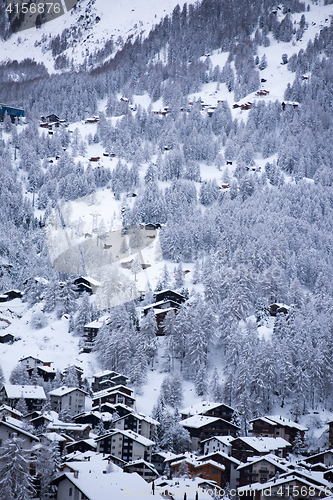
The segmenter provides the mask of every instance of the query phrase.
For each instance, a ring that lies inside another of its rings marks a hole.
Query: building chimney
[[[74,470],[74,478],[76,478],[77,480],[79,473],[79,471],[78,470]]]

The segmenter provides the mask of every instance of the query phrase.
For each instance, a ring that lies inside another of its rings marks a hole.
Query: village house
[[[87,438],[87,439],[78,440],[74,442],[68,443],[66,445],[66,452],[69,454],[75,452],[79,452],[84,453],[88,451],[95,452],[96,452],[97,446],[95,439],[91,438]]]
[[[0,422],[0,448],[4,443],[5,441],[11,438],[16,434],[20,438],[23,440],[22,444],[22,448],[26,450],[31,450],[34,445],[39,442],[39,438],[28,432],[21,427],[15,424],[15,419],[10,417],[3,416]]]
[[[203,401],[181,410],[180,411],[181,419],[185,419],[192,416],[197,415],[204,415],[209,416],[218,417],[230,422],[232,419],[235,410],[228,406],[223,403],[216,403],[207,401]]]
[[[13,335],[9,333],[5,333],[7,334],[0,335],[0,343],[3,344],[11,344],[13,343],[15,339],[14,335]]]
[[[322,498],[326,496],[324,488],[317,487],[312,483],[293,475],[286,478],[275,478],[265,483],[255,483],[244,486],[237,489],[237,492],[240,497],[246,497],[247,500],[265,500],[269,498],[288,500],[292,497],[295,500],[309,498]]]
[[[142,477],[147,481],[151,481],[154,480],[160,476],[154,466],[150,463],[142,459],[139,460],[133,461],[126,464],[123,467],[124,472],[131,473],[136,473]]]
[[[45,393],[43,388],[39,386],[21,385],[17,385],[5,384],[0,391],[0,404],[6,404],[13,408],[15,408],[19,400],[23,398],[26,404],[29,411],[40,410],[42,407],[46,399]]]
[[[102,453],[115,455],[116,456],[127,462],[143,459],[151,463],[152,447],[155,443],[151,440],[130,430],[115,430],[96,438],[97,446],[97,451]]]
[[[74,281],[74,289],[77,293],[81,294],[85,292],[89,294],[90,295],[97,292],[97,289],[102,285],[98,281],[90,277],[81,277],[83,276],[76,278]]]
[[[77,415],[72,418],[76,423],[85,424],[90,424],[92,428],[93,428],[100,424],[102,424],[107,431],[112,425],[113,420],[112,418],[112,414],[108,412],[104,413],[97,410],[94,411],[84,412]]]
[[[83,332],[84,340],[84,352],[90,352],[93,348],[95,339],[100,329],[103,325],[104,323],[107,325],[110,319],[110,317],[106,315],[105,315],[96,320],[93,321],[85,325],[84,326],[84,334]],[[101,390],[103,388],[101,388],[97,390]]]
[[[240,475],[239,482],[239,486],[243,486],[254,483],[258,482],[265,483],[269,480],[277,475],[287,471],[288,470],[287,466],[282,463],[275,455],[269,454],[262,457],[258,457],[250,458],[249,461],[244,464],[239,465],[238,470]]]
[[[165,451],[158,451],[160,452],[156,452],[152,453],[151,463],[153,464],[159,475],[163,475],[166,465],[166,460],[168,459],[172,460],[172,459],[176,460],[178,456],[171,452]]]
[[[55,432],[61,435],[65,435],[71,438],[72,440],[77,441],[89,438],[89,434],[91,430],[91,426],[88,424],[79,424],[68,422],[57,421],[51,422],[47,425],[47,432]]]
[[[282,438],[280,437],[275,438],[271,437],[237,437],[232,443],[232,456],[245,464],[249,457],[266,455],[272,453],[277,456],[285,458],[287,454],[291,449],[291,444]]]
[[[23,414],[19,411],[7,405],[3,405],[1,406],[0,407],[0,420],[3,416],[8,417],[10,417],[16,419],[17,421],[21,421],[23,417]]]
[[[268,415],[270,416],[259,417],[254,419],[249,422],[252,423],[252,430],[250,431],[253,436],[274,437],[281,437],[287,441],[292,444],[298,434],[299,434],[302,439],[304,439],[304,435],[307,430],[307,427],[301,425],[287,418],[276,415]]]
[[[277,314],[282,313],[286,315],[287,315],[289,311],[289,307],[287,305],[276,303],[274,303],[270,305],[270,315],[275,317]]]
[[[218,435],[229,435],[236,437],[237,432],[240,430],[239,427],[223,419],[216,417],[201,415],[195,415],[183,420],[179,424],[189,431],[191,438],[191,451],[199,450],[202,442],[210,437]]]
[[[241,465],[241,462],[233,457],[221,451],[218,451],[200,456],[197,458],[203,462],[207,460],[212,460],[223,465],[225,468],[224,477],[226,483],[221,485],[224,486],[228,483],[231,488],[235,488],[239,486],[239,478],[240,474],[238,470],[239,465]]]
[[[74,387],[69,387],[63,386],[50,392],[49,393],[51,404],[52,410],[59,412],[60,411],[67,408],[71,416],[74,416],[82,412],[85,408],[85,398],[87,393],[81,389]]]
[[[19,363],[22,365],[28,370],[32,370],[37,367],[43,366],[47,367],[51,367],[52,362],[46,361],[44,361],[37,357],[31,356],[20,358]]]
[[[310,464],[322,464],[326,466],[327,467],[333,467],[333,449],[331,449],[310,456],[305,458],[301,461]]]
[[[145,415],[141,413],[136,413],[132,412],[122,417],[120,417],[114,421],[114,428],[124,430],[128,429],[133,431],[147,438],[151,439],[155,428],[160,425],[158,421],[155,420],[151,417]]]
[[[212,437],[202,441],[201,444],[203,447],[203,454],[206,455],[212,453],[216,451],[221,451],[227,454],[231,454],[232,447],[231,442],[234,439],[233,436],[216,436]]]
[[[120,417],[132,412],[133,412],[133,408],[130,407],[122,403],[112,404],[108,402],[104,403],[102,403],[92,407],[91,411],[99,411],[103,413],[109,413],[112,415],[116,412]]]
[[[126,493],[137,492],[141,500],[151,500],[151,486],[141,477],[135,473],[131,474],[124,472],[115,472],[107,473],[107,462],[103,471],[94,471],[91,467],[84,471],[65,472],[54,480],[54,484],[57,485],[57,500],[89,500],[120,499],[125,497]]]
[[[113,387],[94,393],[92,398],[93,400],[93,406],[98,406],[101,404],[108,402],[112,404],[124,403],[126,405],[132,408],[135,402],[135,398],[132,395],[134,391],[123,385]]]
[[[93,392],[101,391],[110,387],[113,387],[117,385],[126,385],[129,379],[126,376],[110,370],[104,370],[104,371],[94,374],[93,377],[94,378],[91,387]]]
[[[225,469],[224,465],[209,459],[203,462],[195,459],[185,458],[185,459],[173,462],[169,465],[173,476],[177,476],[181,471],[183,464],[186,464],[187,466],[190,477],[199,477],[203,479],[207,479],[216,482],[217,486],[221,487],[226,484],[225,473]]]

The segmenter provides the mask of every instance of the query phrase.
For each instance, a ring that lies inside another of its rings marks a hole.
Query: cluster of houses
[[[25,448],[33,454],[36,447],[49,442],[57,442],[62,458],[62,464],[56,481],[58,500],[74,498],[93,500],[103,497],[103,490],[114,491],[116,498],[126,485],[130,488],[140,488],[143,497],[155,494],[177,500],[177,486],[187,479],[187,492],[192,484],[195,488],[192,499],[226,495],[238,497],[245,495],[253,500],[262,500],[267,495],[289,500],[289,496],[307,498],[328,496],[333,479],[333,449],[296,461],[290,461],[288,457],[296,440],[303,439],[307,428],[287,418],[277,415],[267,415],[251,420],[250,436],[240,436],[240,429],[235,423],[235,410],[224,403],[204,401],[180,410],[180,425],[190,433],[190,448],[184,453],[177,455],[168,451],[161,451],[155,440],[159,422],[151,417],[137,411],[133,390],[127,386],[128,379],[125,375],[109,370],[105,370],[93,376],[90,397],[82,388],[62,386],[49,392],[47,398],[42,387],[37,386],[5,384],[0,391],[0,446],[15,433],[22,438]],[[51,364],[30,356],[20,360],[29,373],[34,369],[51,369]],[[34,434],[26,430],[25,420],[37,430]],[[333,446],[333,422],[330,422],[330,446]],[[22,415],[22,408],[19,404],[24,399],[27,413]],[[166,296],[164,300],[173,300]]]

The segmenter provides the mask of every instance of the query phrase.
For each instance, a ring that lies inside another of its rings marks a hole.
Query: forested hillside
[[[291,0],[277,6],[273,0],[205,0],[201,3],[178,6],[161,20],[146,37],[129,38],[118,50],[101,47],[75,72],[63,53],[71,46],[70,33],[51,41],[59,73],[50,75],[44,65],[27,59],[22,62],[10,61],[0,67],[0,101],[24,109],[25,121],[15,125],[5,116],[0,140],[0,254],[1,292],[14,288],[25,290],[24,300],[31,306],[43,301],[44,312],[71,315],[71,331],[80,336],[86,304],[71,295],[71,287],[59,289],[59,282],[71,279],[72,275],[60,275],[51,267],[44,225],[50,215],[68,202],[110,188],[123,212],[123,227],[145,223],[160,223],[159,235],[166,271],[156,287],[181,290],[190,297],[177,314],[168,313],[165,322],[165,373],[180,370],[182,379],[194,382],[198,396],[209,394],[236,408],[242,416],[243,429],[252,417],[287,406],[296,420],[310,410],[322,408],[332,411],[333,369],[333,111],[333,25],[330,17],[304,49],[296,50],[311,23],[318,4]],[[139,323],[133,303],[106,311],[113,319],[99,331],[94,354],[101,367],[127,374],[135,386],[142,386],[157,354],[154,319],[149,315]],[[269,81],[262,82],[264,69],[282,66],[292,75],[293,83],[285,87],[283,101],[254,97]],[[288,305],[288,314],[277,315],[270,335],[259,334],[258,328],[269,324],[269,307],[273,302]],[[201,99],[201,92],[211,83],[224,96],[208,114]],[[70,124],[53,129],[52,134],[40,126],[40,117],[53,113]],[[273,44],[288,44],[288,53],[273,61],[258,55]],[[96,147],[107,159],[99,169],[87,160]],[[226,55],[223,67],[211,63],[215,54]],[[89,116],[99,116],[92,128],[83,123]],[[49,281],[31,285],[31,278],[37,276]],[[96,317],[96,311],[84,316],[86,324]],[[129,191],[137,194],[130,205],[126,202]],[[239,110],[241,102],[251,102],[250,109]],[[184,270],[189,265],[191,272],[184,283]],[[322,8],[330,9],[329,1]]]

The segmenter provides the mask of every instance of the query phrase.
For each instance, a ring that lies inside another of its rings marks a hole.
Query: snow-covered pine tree
[[[6,440],[0,448],[0,500],[28,500],[32,498],[35,491],[33,485],[33,479],[30,473],[30,464],[34,461],[29,450],[24,449],[24,441],[15,434],[12,438]]]

